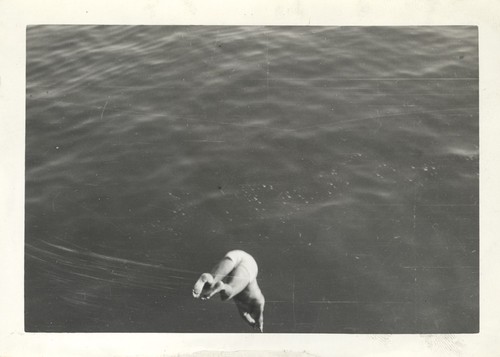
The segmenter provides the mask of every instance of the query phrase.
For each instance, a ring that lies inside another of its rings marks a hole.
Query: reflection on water
[[[478,68],[477,29],[473,27],[282,27],[36,26],[27,30],[26,234],[26,331],[250,332],[231,303],[197,301],[191,298],[192,283],[230,249],[243,249],[254,255],[259,264],[259,283],[266,297],[266,332],[426,332],[473,332],[478,330]]]

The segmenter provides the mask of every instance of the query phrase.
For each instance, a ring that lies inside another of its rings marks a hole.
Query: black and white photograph
[[[456,334],[479,333],[479,70],[477,26],[228,26],[30,25],[26,29],[26,95],[24,279],[24,327],[26,332],[294,333],[317,334]]]

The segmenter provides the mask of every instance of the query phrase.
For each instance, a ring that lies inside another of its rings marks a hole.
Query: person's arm
[[[263,315],[264,309],[264,303],[260,303],[257,309],[258,318],[257,319],[257,324],[256,322],[257,327],[260,332],[263,332],[264,319]]]
[[[251,302],[243,302],[238,300],[234,300],[238,309],[240,316],[253,328],[259,331],[259,332],[263,332],[264,319],[263,316],[264,308],[264,304],[263,300],[259,300]]]

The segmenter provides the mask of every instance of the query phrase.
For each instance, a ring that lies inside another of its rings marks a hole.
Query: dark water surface
[[[288,27],[34,26],[27,29],[26,240],[25,310],[27,331],[250,332],[231,302],[194,300],[190,290],[197,277],[231,249],[244,249],[259,262],[259,283],[266,297],[265,332],[340,332],[344,333],[475,332],[479,325],[479,229],[478,48],[476,27]]]

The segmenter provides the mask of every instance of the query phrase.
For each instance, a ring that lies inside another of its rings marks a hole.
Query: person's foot
[[[204,294],[202,295],[201,299],[203,300],[207,300],[214,296],[216,294],[220,292],[223,293],[226,286],[222,281],[218,281],[213,287]]]
[[[207,283],[210,287],[212,284],[214,279],[212,275],[208,273],[203,273],[193,287],[192,293],[194,298],[199,298]]]

